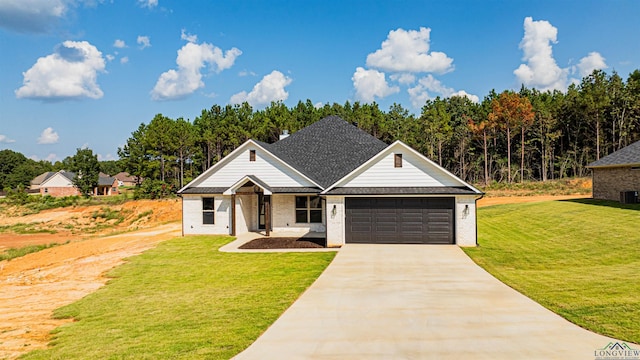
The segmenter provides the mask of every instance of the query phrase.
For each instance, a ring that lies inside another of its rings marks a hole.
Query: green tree
[[[175,124],[176,129],[175,130],[176,136],[174,140],[176,148],[178,160],[180,167],[180,188],[183,188],[184,178],[184,168],[185,162],[195,153],[195,142],[196,138],[193,125],[189,122],[179,117]]]
[[[150,157],[147,150],[145,137],[148,126],[143,123],[139,125],[138,130],[135,130],[122,148],[118,148],[118,153],[123,170],[136,177],[138,186],[142,177],[152,177],[150,170]]]
[[[495,122],[499,126],[506,131],[507,147],[508,177],[508,182],[512,183],[511,160],[511,130],[519,128],[522,129],[522,143],[524,147],[524,127],[532,121],[534,115],[530,101],[526,98],[522,97],[518,94],[509,91],[505,91],[498,96],[498,98],[493,100],[491,104],[492,110],[488,117],[489,121]],[[524,163],[524,149],[522,152],[522,163]],[[522,180],[522,169],[521,170],[521,182]]]
[[[594,70],[593,73],[583,79],[580,85],[582,107],[584,111],[584,115],[587,120],[595,126],[595,138],[596,160],[600,159],[601,149],[601,144],[602,122],[605,117],[605,114],[610,104],[610,98],[607,90],[608,84],[606,74],[601,70]]]
[[[146,130],[144,140],[147,153],[151,154],[152,158],[159,162],[160,174],[160,180],[164,182],[167,173],[165,164],[168,158],[175,153],[176,147],[175,141],[176,129],[174,120],[161,114],[157,114],[151,121]]]
[[[94,155],[92,150],[87,148],[78,148],[75,155],[69,158],[69,170],[75,172],[75,176],[73,180],[74,185],[77,187],[82,195],[87,197],[91,195],[94,189],[98,184],[100,170],[100,166],[96,155]]]

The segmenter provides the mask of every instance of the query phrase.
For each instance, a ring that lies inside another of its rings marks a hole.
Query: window
[[[45,194],[48,193],[48,188],[44,188],[44,192]]]
[[[402,166],[402,154],[395,154],[394,157],[394,167],[397,168],[401,168]]]
[[[256,160],[256,151],[254,150],[250,150],[250,157],[249,161],[253,162],[254,161]]]
[[[215,211],[214,204],[214,198],[202,198],[203,212],[203,224],[215,224],[214,215]]]
[[[321,198],[318,196],[296,196],[295,200],[296,212],[296,223],[322,223],[322,215]]]

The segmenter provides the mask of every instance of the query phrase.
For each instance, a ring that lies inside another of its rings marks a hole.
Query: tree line
[[[204,110],[191,122],[182,118],[174,119],[158,114],[148,124],[142,123],[118,152],[122,167],[131,174],[173,183],[179,187],[207,169],[248,139],[253,139],[269,143],[277,141],[283,130],[294,132],[330,115],[336,115],[387,143],[401,140],[463,179],[473,183],[510,182],[587,176],[589,163],[640,139],[640,70],[635,70],[625,81],[615,72],[609,74],[598,69],[580,82],[570,85],[567,91],[541,91],[523,87],[518,91],[491,92],[478,104],[465,97],[437,98],[426,102],[418,115],[412,114],[400,104],[393,104],[386,113],[375,103],[346,102],[342,104],[335,103],[317,107],[309,99],[289,108],[281,102],[273,102],[263,110],[256,110],[246,103],[238,105],[216,105]]]
[[[155,186],[169,186],[180,187],[206,170],[247,140],[252,139],[269,143],[277,141],[284,129],[292,133],[330,115],[336,115],[387,143],[401,140],[466,181],[477,184],[497,182],[545,181],[549,179],[587,176],[589,163],[640,139],[640,70],[635,70],[625,80],[614,71],[610,74],[597,70],[577,83],[570,85],[566,91],[542,91],[523,87],[518,91],[491,92],[478,104],[465,97],[438,98],[426,101],[418,116],[396,102],[385,112],[375,103],[346,102],[315,106],[311,100],[301,101],[291,108],[280,102],[273,102],[264,109],[256,110],[246,103],[235,105],[216,105],[203,110],[192,122],[183,118],[173,119],[158,113],[149,123],[141,123],[118,151],[119,161],[100,163],[101,170],[108,174],[123,171],[155,182]],[[28,186],[28,181],[44,171],[71,169],[71,157],[55,164],[27,159],[8,150],[0,151],[0,187],[13,187],[17,182]]]

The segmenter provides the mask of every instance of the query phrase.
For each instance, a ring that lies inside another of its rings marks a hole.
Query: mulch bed
[[[303,248],[324,248],[325,238],[303,238],[281,237],[266,237],[264,238],[258,238],[246,243],[239,247],[241,249],[280,249]]]

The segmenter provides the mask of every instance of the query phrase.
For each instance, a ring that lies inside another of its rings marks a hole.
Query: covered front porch
[[[255,233],[264,236],[307,236],[326,237],[325,202],[318,195],[318,190],[307,188],[286,188],[272,187],[253,175],[247,175],[223,192],[223,196],[229,196],[231,202],[229,217],[229,235],[236,236],[247,233]]]

